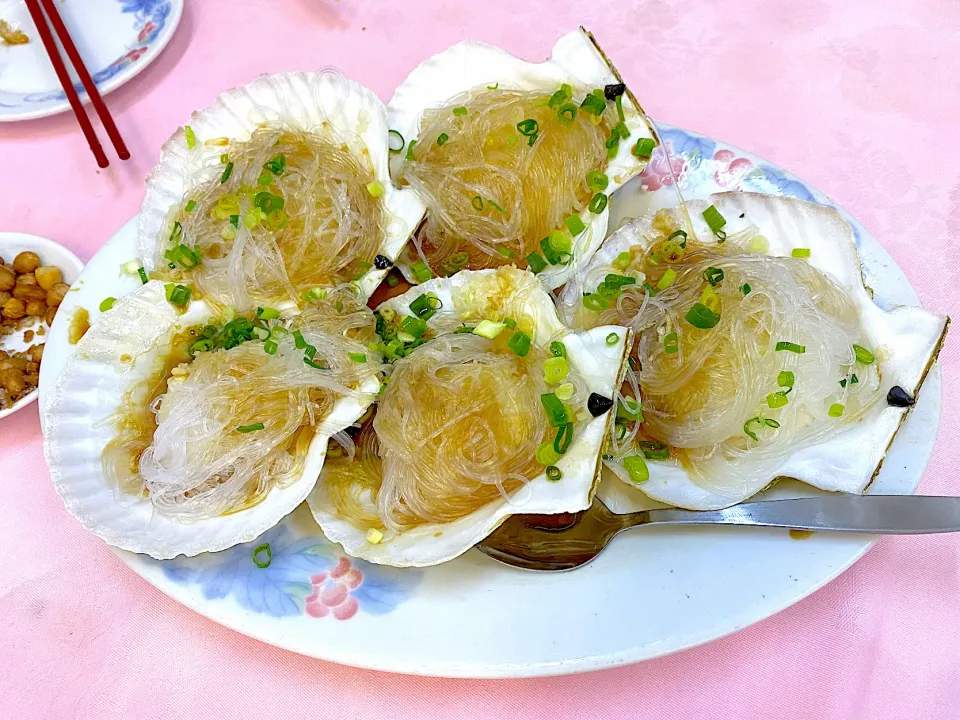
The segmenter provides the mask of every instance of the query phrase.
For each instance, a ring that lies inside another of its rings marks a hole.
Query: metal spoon
[[[922,534],[960,531],[960,497],[871,495],[867,496],[830,496],[745,503],[721,510],[697,511],[670,508],[646,510],[627,514],[614,514],[596,497],[588,510],[573,514],[543,515],[514,515],[475,547],[494,559],[512,566],[539,571],[560,571],[581,567],[600,554],[612,538],[624,530],[643,525],[730,525],[881,534]]]

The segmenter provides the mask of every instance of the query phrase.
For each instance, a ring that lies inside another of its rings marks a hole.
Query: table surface
[[[167,136],[217,93],[266,72],[334,66],[386,98],[419,61],[464,38],[484,40],[530,60],[545,57],[556,37],[580,24],[592,30],[652,117],[735,143],[799,174],[858,217],[892,254],[930,309],[954,315],[960,305],[960,147],[955,138],[960,110],[960,5],[953,0],[727,0],[608,0],[543,2],[427,0],[206,0],[188,3],[180,28],[168,48],[142,75],[107,98],[133,159],[99,172],[71,114],[1,127],[0,230],[25,231],[58,240],[86,260],[140,207],[144,179]],[[723,640],[659,660],[586,675],[536,680],[470,681],[415,678],[347,668],[290,654],[232,632],[186,610],[137,577],[63,509],[43,463],[36,405],[0,422],[0,701],[0,718],[316,717],[321,718],[546,717],[798,718],[956,718],[960,708],[960,536],[886,538],[838,580],[781,614]],[[941,355],[945,412],[937,446],[919,492],[958,495],[954,470],[960,461],[959,424],[951,409],[960,399],[957,342],[949,339]]]

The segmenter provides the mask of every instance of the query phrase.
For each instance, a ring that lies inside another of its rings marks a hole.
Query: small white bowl
[[[0,255],[8,265],[19,252],[32,251],[39,256],[43,265],[57,266],[63,274],[63,281],[72,285],[77,279],[83,267],[81,260],[69,250],[56,242],[40,237],[24,233],[10,232],[0,232]],[[35,401],[39,392],[35,389],[8,408],[0,411],[0,420]],[[17,332],[11,335],[0,337],[0,349],[12,349],[18,351],[25,349],[21,333]]]

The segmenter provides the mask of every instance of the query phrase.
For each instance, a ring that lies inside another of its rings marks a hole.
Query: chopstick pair
[[[55,0],[26,0],[26,4],[60,83],[100,168],[109,167],[109,162],[99,141],[57,48],[56,42],[44,16],[45,12],[98,115],[115,149],[120,160],[128,160],[130,154],[113,120],[79,54],[67,30],[55,5]],[[40,2],[44,5],[41,11]]]

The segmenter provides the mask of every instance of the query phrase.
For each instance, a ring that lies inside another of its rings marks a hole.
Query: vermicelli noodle
[[[583,210],[593,195],[586,178],[587,172],[602,170],[607,160],[606,142],[618,115],[611,104],[596,118],[580,110],[571,121],[560,120],[556,108],[548,106],[551,91],[543,93],[508,90],[490,90],[451,99],[444,107],[428,112],[421,123],[419,140],[401,170],[400,179],[415,188],[428,206],[427,220],[416,240],[430,265],[445,275],[462,268],[477,269],[512,263],[524,267],[526,256],[539,248],[540,241],[556,228],[562,228],[565,215]],[[518,130],[519,122],[535,121],[537,132],[534,144]],[[587,90],[577,90],[577,102]]]
[[[374,265],[385,221],[373,170],[361,162],[329,128],[317,133],[288,127],[262,127],[247,141],[229,141],[218,161],[215,157],[190,180],[191,186],[180,203],[172,209],[157,244],[154,266],[175,279],[190,279],[199,295],[242,312],[261,304],[276,304],[287,299],[300,303],[306,290],[345,283],[362,275]],[[181,244],[196,253],[196,258],[176,255]]]

